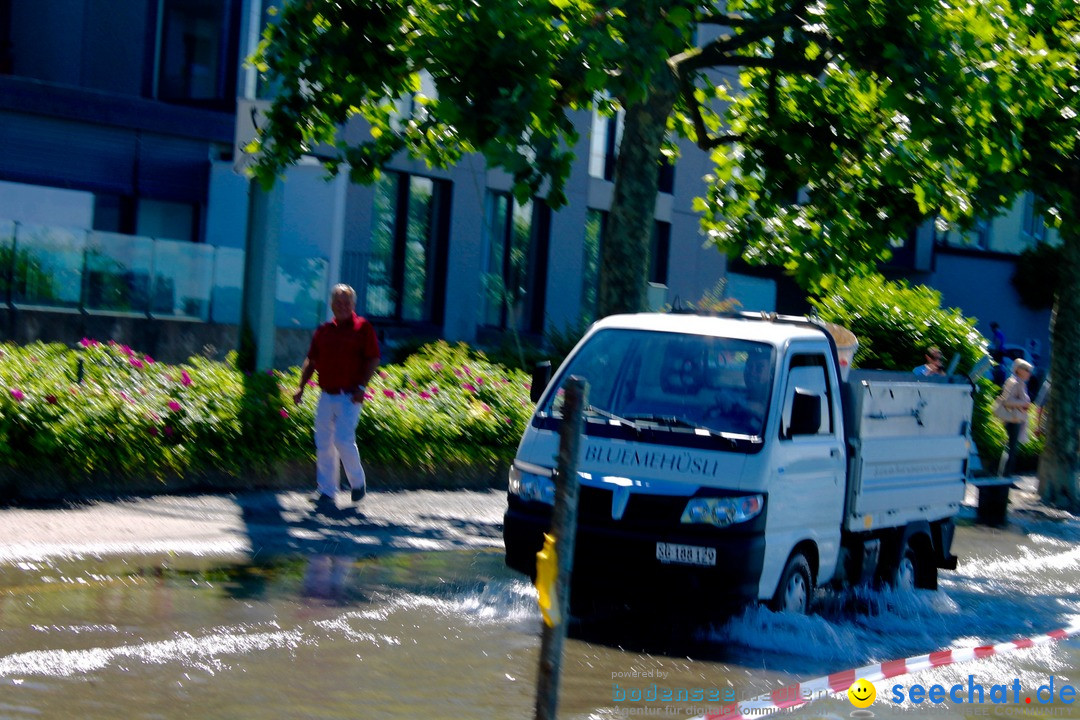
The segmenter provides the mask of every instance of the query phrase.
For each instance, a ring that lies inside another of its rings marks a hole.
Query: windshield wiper
[[[721,438],[729,442],[733,446],[737,446],[739,442],[756,442],[753,436],[715,430],[692,422],[682,417],[669,415],[647,414],[629,416],[635,421],[653,424],[659,427],[687,429],[693,429],[697,434],[705,433],[712,437]]]
[[[639,414],[631,416],[632,421],[637,421],[650,423],[671,428],[685,428],[699,430],[709,430],[682,417],[671,415],[647,414]]]
[[[641,429],[634,421],[624,418],[602,409],[593,405],[587,405],[584,409],[584,413],[593,413],[626,426],[636,429]]]

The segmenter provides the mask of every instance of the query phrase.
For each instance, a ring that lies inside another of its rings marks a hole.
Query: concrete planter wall
[[[274,464],[271,468],[256,470],[239,476],[221,472],[205,471],[161,478],[145,477],[121,477],[99,474],[82,477],[71,477],[53,467],[28,468],[0,467],[0,504],[26,502],[59,502],[132,495],[192,493],[199,492],[232,492],[256,489],[315,491],[315,469],[313,461],[289,461]],[[509,460],[425,470],[365,463],[369,489],[377,491],[395,491],[419,489],[468,489],[481,490],[506,488]]]

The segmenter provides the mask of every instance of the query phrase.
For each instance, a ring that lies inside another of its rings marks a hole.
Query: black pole
[[[577,511],[579,490],[577,467],[582,425],[582,412],[587,396],[587,384],[581,377],[571,376],[564,386],[564,397],[555,482],[555,498],[552,518],[551,533],[554,537],[558,569],[555,587],[557,622],[552,625],[544,624],[542,638],[535,712],[535,720],[554,720],[557,716],[558,693],[563,645],[565,640],[569,603],[569,582],[573,559],[577,520]]]

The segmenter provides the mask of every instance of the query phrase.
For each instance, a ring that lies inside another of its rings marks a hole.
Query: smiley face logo
[[[848,696],[851,703],[858,708],[866,708],[870,706],[876,698],[876,689],[873,684],[864,679],[860,679],[850,686],[848,690]]]

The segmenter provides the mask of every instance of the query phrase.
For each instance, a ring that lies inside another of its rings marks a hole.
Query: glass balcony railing
[[[96,231],[23,224],[0,218],[0,306],[236,324],[240,322],[244,268],[244,250]],[[284,328],[313,328],[325,319],[329,266],[325,258],[283,255],[279,258],[276,281],[275,324]]]

